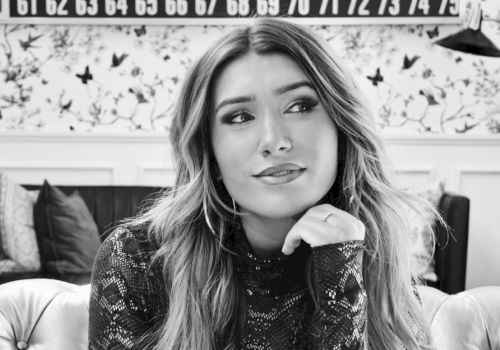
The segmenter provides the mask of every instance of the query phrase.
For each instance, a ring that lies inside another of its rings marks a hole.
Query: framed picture
[[[203,25],[208,24],[242,24],[255,16],[273,16],[286,17],[303,24],[333,25],[374,24],[457,23],[461,21],[459,0],[0,0],[0,23],[61,24],[137,24],[145,25],[154,24],[162,25],[169,24]]]

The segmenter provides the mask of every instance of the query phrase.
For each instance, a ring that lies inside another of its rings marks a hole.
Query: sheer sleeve
[[[367,315],[367,297],[363,282],[362,271],[363,241],[348,241],[342,243],[320,246],[312,248],[313,260],[316,281],[318,287],[319,311],[313,319],[312,330],[313,337],[312,342],[312,349],[355,350],[368,350]]]
[[[124,349],[144,349],[140,344],[145,340],[145,336],[152,331],[153,319],[151,308],[156,307],[151,299],[151,279],[148,267],[151,254],[150,244],[147,240],[138,238],[136,234],[124,227],[119,227],[104,241],[100,248],[95,261],[92,275],[89,314],[89,349],[93,350]]]

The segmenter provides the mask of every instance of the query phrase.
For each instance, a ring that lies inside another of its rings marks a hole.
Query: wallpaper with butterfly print
[[[63,26],[15,25],[0,25],[0,131],[45,131],[134,132],[165,131],[169,128],[173,102],[180,83],[193,60],[215,40],[233,27],[229,26]],[[378,126],[383,132],[403,134],[429,133],[440,134],[500,134],[500,59],[469,55],[448,50],[432,44],[435,40],[462,29],[459,25],[381,25],[375,26],[311,26],[328,41],[337,55],[347,64],[368,100]],[[500,47],[500,23],[483,22],[483,32]],[[486,0],[483,7],[490,17],[500,18],[500,1]]]

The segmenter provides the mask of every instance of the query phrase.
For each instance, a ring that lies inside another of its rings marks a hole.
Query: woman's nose
[[[259,150],[262,156],[275,155],[288,152],[292,147],[292,143],[289,131],[287,127],[286,122],[279,117],[273,116],[263,118]]]

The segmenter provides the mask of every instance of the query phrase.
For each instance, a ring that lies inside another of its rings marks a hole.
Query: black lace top
[[[288,349],[368,349],[367,322],[367,299],[361,272],[363,241],[351,241],[312,248],[303,243],[291,256],[282,255],[271,259],[262,259],[253,252],[242,229],[236,228],[234,234],[234,250],[237,254],[233,259],[241,286],[245,292],[247,309],[244,327],[239,331],[239,348],[261,350]],[[160,266],[148,268],[151,257],[157,247],[148,240],[145,232],[119,227],[102,244],[95,262],[92,281],[90,308],[89,349],[144,349],[144,337],[160,327],[169,307]],[[314,304],[306,282],[306,266],[308,258],[311,262],[316,282],[319,308],[315,310]]]

